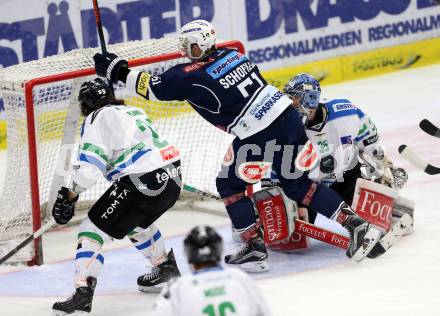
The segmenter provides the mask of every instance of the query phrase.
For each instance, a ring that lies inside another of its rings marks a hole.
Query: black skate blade
[[[228,266],[233,267],[238,267],[244,271],[248,273],[258,273],[265,272],[269,270],[269,266],[267,262],[267,260],[263,260],[259,261],[252,261],[239,264],[235,264],[227,263]]]
[[[63,311],[53,310],[53,316],[66,316],[64,315],[79,316],[90,315],[90,313],[83,311],[76,311],[72,313],[67,313]]]
[[[152,286],[142,286],[138,285],[138,289],[140,292],[147,293],[160,293],[165,286],[166,282],[165,282],[158,285]]]

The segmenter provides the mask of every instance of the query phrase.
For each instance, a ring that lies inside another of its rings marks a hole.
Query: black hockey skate
[[[242,245],[238,251],[233,254],[225,256],[225,262],[228,264],[234,264],[239,265],[244,270],[248,272],[262,272],[268,270],[268,265],[265,259],[268,257],[267,251],[263,239],[258,236],[251,239],[247,242]]]
[[[167,256],[167,260],[155,267],[153,267],[151,272],[137,278],[137,283],[139,291],[144,292],[151,293],[160,292],[163,287],[168,281],[174,277],[179,277],[180,273],[174,255],[172,248]]]
[[[356,214],[345,202],[341,209],[341,213],[346,216],[345,220],[341,223],[343,227],[347,229],[350,235],[351,240],[348,248],[346,254],[348,257],[358,262],[365,258],[378,242],[381,237],[381,232],[376,228]]]
[[[59,316],[71,314],[76,313],[76,314],[83,313],[90,313],[92,308],[92,304],[93,296],[96,285],[96,278],[88,277],[87,280],[87,286],[77,288],[75,292],[71,297],[64,301],[54,303],[52,308],[54,312],[54,315]]]

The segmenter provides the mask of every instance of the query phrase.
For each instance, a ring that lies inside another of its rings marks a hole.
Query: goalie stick
[[[296,232],[309,237],[332,245],[343,249],[347,249],[350,242],[349,238],[340,234],[321,228],[310,223],[305,222],[295,218],[295,232]],[[199,195],[213,199],[218,200],[223,200],[218,196],[198,189],[192,186],[186,184],[183,186],[183,190]]]
[[[399,152],[402,156],[404,158],[414,166],[419,169],[423,170],[426,173],[432,175],[440,174],[440,168],[432,165],[426,162],[422,159],[413,151],[405,145],[401,145],[398,149]]]
[[[435,137],[440,138],[440,129],[428,120],[427,119],[423,119],[419,124],[419,127],[425,132],[430,135]]]
[[[56,223],[54,218],[52,218],[52,219],[38,230],[24,240],[22,242],[0,259],[0,264],[4,263],[5,262],[14,255],[20,250],[29,244],[33,241],[38,238],[48,230]]]

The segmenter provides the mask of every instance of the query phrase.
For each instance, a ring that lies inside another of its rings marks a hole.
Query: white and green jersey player
[[[189,262],[192,266],[194,272],[190,275],[185,275],[177,279],[171,280],[162,292],[153,309],[152,316],[188,316],[231,316],[235,315],[246,316],[267,316],[271,314],[255,282],[244,272],[235,268],[224,268],[220,266],[222,247],[221,237],[210,226],[196,226],[185,239],[185,252]]]
[[[103,244],[110,241],[114,238],[121,239],[128,236],[133,245],[153,266],[151,273],[140,276],[137,282],[140,291],[159,292],[161,287],[172,277],[180,275],[172,250],[166,253],[165,244],[160,232],[154,223],[160,216],[174,205],[180,195],[181,187],[181,177],[179,153],[172,145],[160,138],[143,110],[124,105],[122,101],[115,99],[113,88],[100,78],[83,83],[80,90],[78,100],[85,120],[81,130],[78,159],[74,164],[71,186],[60,188],[52,213],[54,218],[58,224],[67,224],[74,215],[74,207],[79,195],[93,186],[103,176],[112,183],[91,208],[79,228],[75,260],[75,294],[65,301],[54,303],[53,308],[56,315],[64,315],[79,312],[90,312],[96,283],[104,262]]]
[[[306,133],[317,153],[317,158],[315,164],[310,166],[311,170],[308,176],[313,180],[327,184],[337,191],[343,197],[346,202],[350,203],[353,192],[343,192],[334,186],[344,186],[344,190],[355,186],[357,178],[361,177],[381,183],[391,187],[401,188],[407,180],[406,172],[400,168],[394,168],[392,163],[385,156],[384,149],[380,143],[377,128],[369,116],[347,99],[320,100],[321,89],[318,81],[308,74],[303,73],[293,77],[284,87],[284,91],[292,100],[294,107],[303,117]]]
[[[191,275],[186,275],[169,283],[166,290],[163,291],[155,306],[154,316],[170,315],[177,316],[183,315],[206,316],[224,316],[241,315],[245,316],[270,315],[269,311],[256,286],[253,280],[244,272],[235,268],[224,268],[218,266],[199,270]]]
[[[308,74],[303,73],[293,77],[284,87],[284,91],[292,100],[293,105],[303,118],[306,133],[316,153],[315,157],[309,167],[309,178],[315,181],[323,183],[335,189],[343,197],[346,202],[350,203],[356,179],[362,176],[367,179],[385,181],[387,185],[394,185],[393,176],[389,167],[393,165],[384,156],[384,150],[380,143],[377,128],[369,116],[347,99],[320,100],[321,89],[318,81]],[[351,192],[343,192],[334,187],[342,184],[345,189],[353,187]],[[273,174],[270,177],[272,182],[277,182],[277,176]]]
[[[89,188],[95,184],[97,180],[103,176],[110,181],[114,181],[126,175],[149,172],[179,160],[179,155],[177,150],[165,140],[160,138],[151,121],[142,109],[124,105],[116,105],[110,104],[95,111],[86,118],[82,127],[78,159],[76,165],[80,166],[73,175],[73,182],[84,189]]]
[[[383,155],[383,151],[379,143],[379,138],[376,127],[370,118],[360,109],[354,105],[347,99],[335,99],[320,102],[314,116],[314,121],[310,120],[306,121],[306,133],[318,154],[319,160],[319,168],[315,168],[310,172],[309,177],[317,181],[329,184],[339,181],[343,181],[345,172],[351,170],[357,166],[359,155],[363,157],[366,155],[375,157],[379,154]],[[376,172],[375,176],[379,177],[383,175],[383,168],[375,168]],[[377,165],[377,160],[370,160],[373,162]]]
[[[327,185],[340,194],[344,201],[351,205],[356,185],[357,179],[362,178],[378,182],[394,188],[401,188],[407,180],[406,171],[400,168],[394,168],[392,163],[385,157],[384,150],[380,143],[377,128],[369,116],[347,99],[320,100],[321,89],[318,81],[308,74],[302,73],[293,77],[284,87],[284,91],[291,99],[293,105],[302,117],[307,135],[312,145],[316,155],[310,155],[312,162],[309,166],[309,178]],[[272,172],[263,182],[263,186],[277,185],[277,175]],[[313,223],[315,212],[309,213],[310,219]]]

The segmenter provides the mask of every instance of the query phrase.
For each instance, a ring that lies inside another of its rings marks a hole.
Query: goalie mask
[[[96,78],[92,80],[85,82],[81,85],[78,97],[78,101],[80,104],[81,109],[81,113],[85,116],[102,107],[110,103],[115,100],[114,89],[101,78]]]
[[[293,100],[297,100],[298,105],[294,104],[296,109],[302,117],[305,124],[307,119],[310,109],[317,109],[319,103],[321,91],[320,85],[318,81],[312,76],[306,73],[302,73],[295,76],[288,81],[284,87],[283,91]]]
[[[184,55],[193,60],[198,60],[202,59],[206,57],[208,52],[215,46],[216,42],[216,34],[214,29],[212,25],[208,22],[204,20],[195,20],[184,25],[181,29],[179,33],[179,48]],[[192,50],[192,44],[197,44],[201,51],[200,56],[194,56]]]
[[[221,256],[223,251],[223,245],[221,236],[212,228],[209,226],[197,226],[192,229],[188,235],[184,240],[184,248],[187,259],[190,264],[206,264],[211,263],[216,264],[221,260]]]

